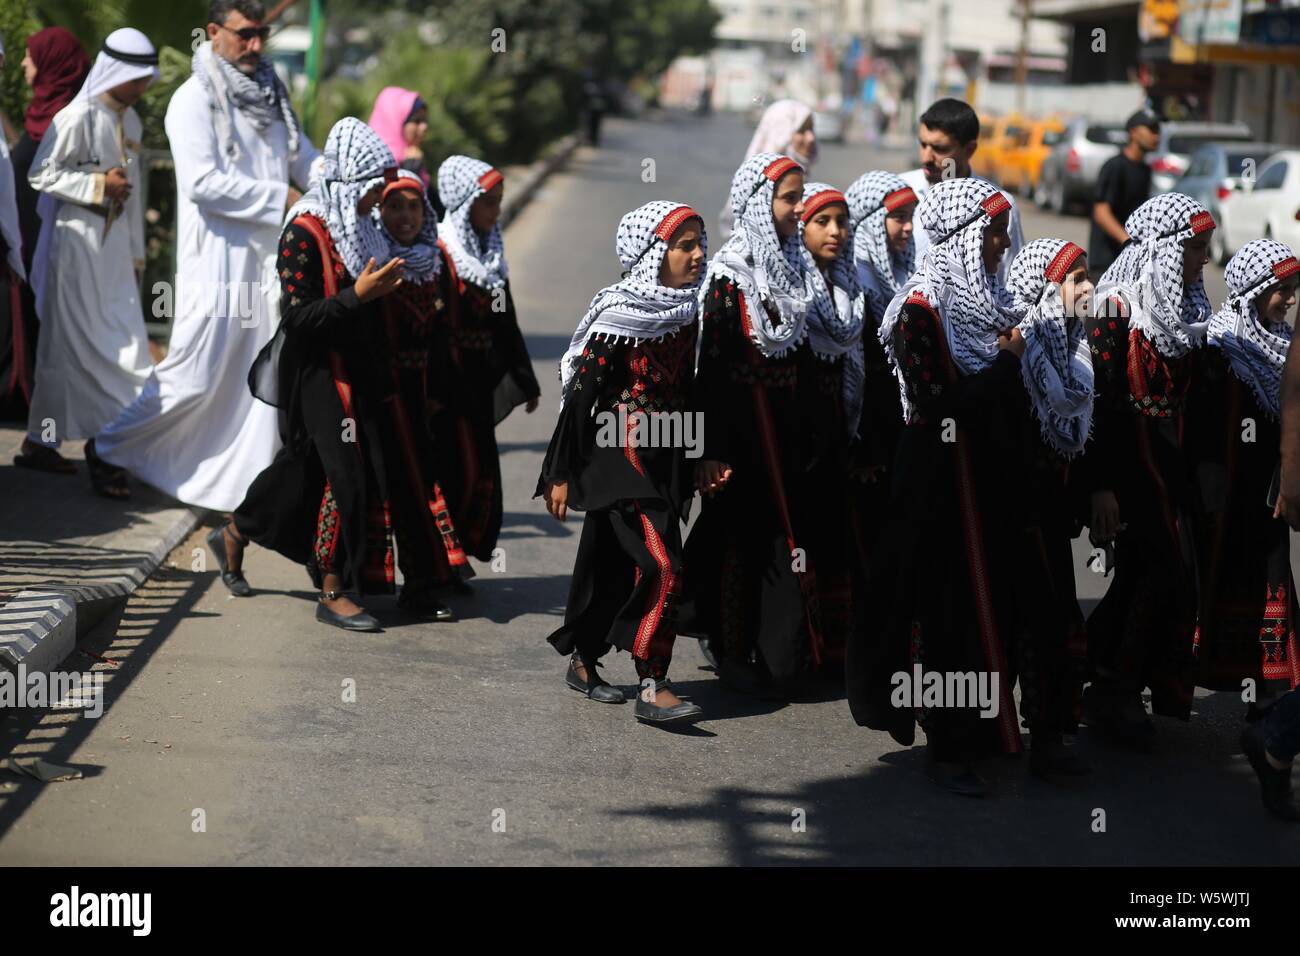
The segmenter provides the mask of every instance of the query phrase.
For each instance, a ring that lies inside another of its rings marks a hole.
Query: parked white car
[[[1253,238],[1270,237],[1300,252],[1300,150],[1285,150],[1275,154],[1259,166],[1253,183],[1247,182],[1236,185],[1220,206],[1221,220],[1212,240],[1212,254],[1218,262],[1223,263]]]

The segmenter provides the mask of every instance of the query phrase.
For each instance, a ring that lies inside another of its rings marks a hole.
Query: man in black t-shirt
[[[1160,140],[1160,120],[1150,111],[1139,111],[1127,119],[1129,142],[1121,151],[1102,166],[1096,183],[1088,248],[1089,269],[1095,281],[1112,264],[1129,237],[1123,225],[1131,213],[1150,196],[1151,169],[1145,160],[1147,155],[1158,147]]]

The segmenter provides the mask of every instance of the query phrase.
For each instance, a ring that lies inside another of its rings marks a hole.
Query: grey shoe
[[[380,632],[382,628],[377,619],[363,610],[359,613],[351,616],[340,615],[329,608],[323,603],[318,601],[316,609],[316,620],[322,623],[345,630],[357,632]]]
[[[670,707],[664,707],[648,702],[638,693],[635,704],[634,715],[640,721],[653,724],[679,724],[690,723],[703,717],[703,710],[695,703],[684,701]],[[656,690],[668,688],[667,680],[656,682]]]
[[[597,663],[582,661],[590,680],[584,681],[577,673],[575,664],[580,658],[575,654],[571,659],[565,677],[565,684],[574,690],[584,694],[590,699],[601,703],[616,704],[624,703],[626,699],[622,691],[602,679],[596,671]]]

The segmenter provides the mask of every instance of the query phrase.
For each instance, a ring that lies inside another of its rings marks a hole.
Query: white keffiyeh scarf
[[[561,408],[569,396],[586,342],[594,334],[633,341],[656,340],[675,333],[695,320],[699,305],[698,292],[700,280],[690,286],[671,288],[660,284],[660,270],[672,236],[683,223],[694,218],[700,221],[702,251],[708,256],[702,218],[691,207],[673,201],[654,201],[629,212],[620,220],[616,233],[616,251],[626,273],[621,281],[598,292],[579,324],[560,363]]]
[[[1022,376],[1044,440],[1066,459],[1080,453],[1090,434],[1092,414],[1094,374],[1082,316],[1067,317],[1061,293],[1061,283],[1084,251],[1077,245],[1064,240],[1048,238],[1032,241],[1021,250],[1009,269],[1008,281],[1014,307],[1023,317],[1017,325],[1025,340]]]
[[[910,238],[904,252],[895,252],[889,245],[885,222],[890,213],[902,206],[917,202],[916,194],[900,176],[880,170],[874,170],[861,175],[846,191],[850,212],[850,224],[854,234],[853,251],[860,268],[870,280],[864,284],[868,300],[867,306],[874,319],[878,320],[893,297],[906,282],[915,268],[915,242]]]
[[[233,109],[241,111],[258,132],[263,132],[276,120],[284,121],[288,132],[288,148],[291,157],[296,157],[301,139],[301,127],[292,107],[289,95],[268,58],[262,56],[252,77],[213,51],[211,43],[207,42],[199,46],[192,60],[193,73],[208,95],[219,148],[232,162],[240,157],[239,145],[233,134]]]
[[[1292,339],[1292,329],[1284,322],[1277,326],[1261,321],[1255,302],[1256,298],[1281,281],[1300,272],[1300,263],[1287,245],[1271,239],[1261,238],[1247,243],[1229,262],[1224,275],[1230,295],[1208,324],[1207,340],[1210,345],[1220,348],[1227,358],[1234,374],[1250,388],[1261,407],[1275,419],[1279,417],[1281,376]]]
[[[371,257],[379,268],[390,259],[388,242],[371,215],[358,215],[357,206],[362,197],[374,187],[385,182],[385,171],[396,167],[394,158],[387,146],[371,128],[355,117],[344,117],[330,130],[323,152],[323,162],[309,189],[289,211],[285,221],[286,225],[302,214],[311,214],[324,221],[346,268],[353,279],[360,275]]]
[[[905,420],[911,421],[912,412],[893,333],[908,296],[918,290],[939,313],[951,358],[959,372],[966,376],[990,367],[999,353],[998,336],[1014,327],[1020,318],[1011,307],[1011,299],[998,274],[985,272],[982,254],[984,235],[995,217],[1010,208],[1008,198],[995,187],[981,179],[963,178],[943,181],[927,191],[918,204],[916,215],[932,240],[914,274],[892,299],[879,326],[879,338],[898,379]]]
[[[783,240],[777,233],[771,209],[777,180],[792,170],[802,169],[794,160],[771,152],[760,153],[746,160],[734,175],[730,194],[736,229],[711,262],[701,293],[701,301],[716,276],[732,278],[745,297],[750,338],[760,353],[769,358],[778,357],[798,346],[806,334],[806,314],[812,298],[806,280],[801,238],[797,233]],[[773,309],[781,320],[774,326],[765,306]]]
[[[805,244],[802,251],[806,278],[811,297],[807,319],[808,343],[819,359],[832,362],[842,357],[842,397],[849,435],[856,434],[862,405],[864,366],[861,339],[865,318],[865,299],[859,280],[851,242],[845,241],[825,276]],[[805,211],[800,224],[801,238],[808,222],[829,205],[843,204],[847,213],[848,201],[840,191],[825,183],[805,184],[803,195]]]
[[[1212,216],[1201,203],[1183,194],[1170,192],[1146,201],[1131,214],[1124,226],[1132,239],[1100,279],[1097,291],[1097,303],[1105,303],[1117,293],[1129,310],[1129,329],[1139,329],[1165,358],[1178,358],[1203,343],[1212,310],[1201,277],[1190,287],[1183,287],[1184,242],[1192,236],[1216,227]]]
[[[422,199],[424,206],[424,215],[421,229],[411,246],[403,246],[391,235],[383,223],[380,203],[372,211],[372,216],[388,245],[388,257],[404,259],[403,274],[404,279],[418,285],[426,284],[435,280],[441,269],[442,258],[437,245],[438,236],[436,215],[430,202],[421,178],[411,171],[398,169],[394,180],[410,181]],[[385,188],[385,196],[392,188],[391,184]]]
[[[483,195],[501,181],[501,174],[487,163],[462,155],[452,155],[442,163],[438,172],[438,192],[445,209],[445,215],[439,227],[441,237],[460,279],[486,290],[495,290],[505,285],[508,274],[500,225],[496,223],[486,237],[481,238],[470,223],[470,211],[475,199]]]

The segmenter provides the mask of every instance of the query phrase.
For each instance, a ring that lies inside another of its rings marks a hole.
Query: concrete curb
[[[97,624],[115,604],[128,598],[161,564],[169,553],[197,527],[202,513],[186,507],[174,508],[175,517],[164,523],[162,533],[153,538],[147,549],[135,552],[116,575],[83,585],[69,584],[24,590],[0,607],[0,666],[15,671],[19,664],[24,664],[28,673],[49,671],[57,667],[75,647],[77,639]]]
[[[503,203],[500,219],[503,231],[532,198],[543,182],[554,172],[566,164],[580,143],[578,133],[571,133],[546,148],[541,158],[529,166],[521,180],[511,183]]]

